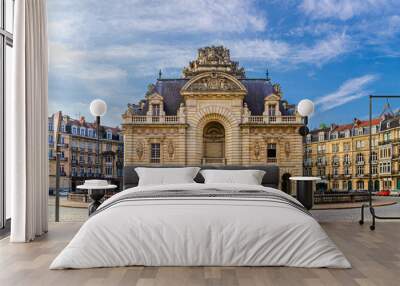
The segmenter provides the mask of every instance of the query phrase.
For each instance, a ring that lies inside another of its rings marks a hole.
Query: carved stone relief
[[[144,153],[144,145],[142,141],[141,141],[139,142],[138,143],[136,149],[136,153],[139,160],[142,160]]]
[[[230,80],[224,77],[214,74],[211,76],[202,78],[197,81],[193,83],[189,86],[188,91],[207,91],[209,90],[214,91],[218,90],[225,91],[229,91],[240,90],[240,87],[236,84]]]
[[[175,152],[175,148],[173,142],[171,141],[169,141],[167,148],[167,152],[170,159],[173,158]]]
[[[254,155],[257,160],[259,159],[260,155],[260,145],[257,141],[254,146]]]

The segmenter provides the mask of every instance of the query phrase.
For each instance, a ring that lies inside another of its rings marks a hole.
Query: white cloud
[[[373,74],[368,74],[363,76],[347,80],[335,91],[329,94],[323,96],[314,101],[316,105],[320,106],[321,111],[326,111],[342,105],[349,102],[368,95],[370,92],[366,90],[366,86],[378,79],[378,76]]]
[[[390,7],[396,1],[388,0],[303,0],[299,7],[305,14],[314,18],[334,18],[342,20],[347,20],[359,15],[366,13],[375,13],[378,11],[381,13],[383,9]]]
[[[96,34],[121,33],[171,33],[191,33],[195,32],[206,33],[257,31],[264,31],[267,24],[267,19],[260,11],[255,8],[255,0],[246,1],[238,0],[168,0],[121,0],[117,1],[99,0],[86,0],[76,1],[75,5],[71,5],[70,0],[51,0],[49,4],[50,10],[64,11],[64,17],[73,24],[70,28],[76,26],[76,34],[85,37],[87,32],[92,32]],[[65,19],[50,19],[50,31],[54,31],[59,27],[63,27]],[[72,32],[68,29],[68,33]]]
[[[305,46],[295,49],[293,53],[292,60],[295,63],[302,63],[315,64],[319,66],[336,58],[342,55],[350,52],[354,50],[355,45],[349,36],[344,33],[340,34],[335,34],[331,35],[324,39],[317,41],[314,45],[310,46]]]
[[[225,45],[227,47],[231,50],[231,55],[236,58],[245,59],[249,59],[253,60],[262,59],[271,62],[278,62],[287,57],[290,51],[290,45],[285,42],[273,40],[265,39],[261,40],[255,39],[257,40],[243,40],[226,42]]]
[[[321,39],[310,45],[300,44],[293,44],[283,41],[265,39],[263,40],[258,40],[245,39],[237,41],[220,41],[223,44],[231,50],[231,57],[239,59],[247,59],[255,61],[262,60],[270,64],[289,64],[288,67],[293,67],[300,64],[308,64],[320,66],[354,50],[356,48],[351,38],[344,33],[340,34],[333,34],[323,39]]]
[[[49,44],[50,56],[50,68],[53,70],[57,70],[64,75],[66,75],[84,80],[113,80],[123,78],[127,76],[127,72],[121,68],[110,64],[100,64],[101,60],[96,62],[91,61],[92,55],[90,51],[81,50],[77,50],[60,43],[51,43]]]

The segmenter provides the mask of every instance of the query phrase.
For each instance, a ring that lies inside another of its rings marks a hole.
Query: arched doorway
[[[281,185],[282,191],[288,194],[291,194],[291,181],[288,179],[292,176],[290,175],[292,174],[286,173],[282,175],[282,181]]]
[[[225,129],[223,125],[218,122],[214,121],[206,124],[203,130],[203,164],[223,164],[225,161]]]
[[[352,190],[352,182],[350,179],[347,184],[348,184],[347,190],[350,191]]]

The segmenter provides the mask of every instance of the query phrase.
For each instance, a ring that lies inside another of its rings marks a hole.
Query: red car
[[[383,190],[381,191],[380,191],[376,194],[379,196],[390,196],[390,191],[388,190]]]

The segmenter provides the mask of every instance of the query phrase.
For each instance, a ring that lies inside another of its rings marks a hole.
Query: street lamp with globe
[[[107,111],[107,106],[106,102],[100,99],[96,99],[91,102],[90,107],[90,112],[92,115],[96,117],[96,126],[97,132],[96,130],[97,136],[97,153],[96,151],[97,159],[96,166],[99,170],[98,175],[101,179],[102,175],[101,165],[100,162],[101,162],[100,157],[100,117],[105,115]]]

